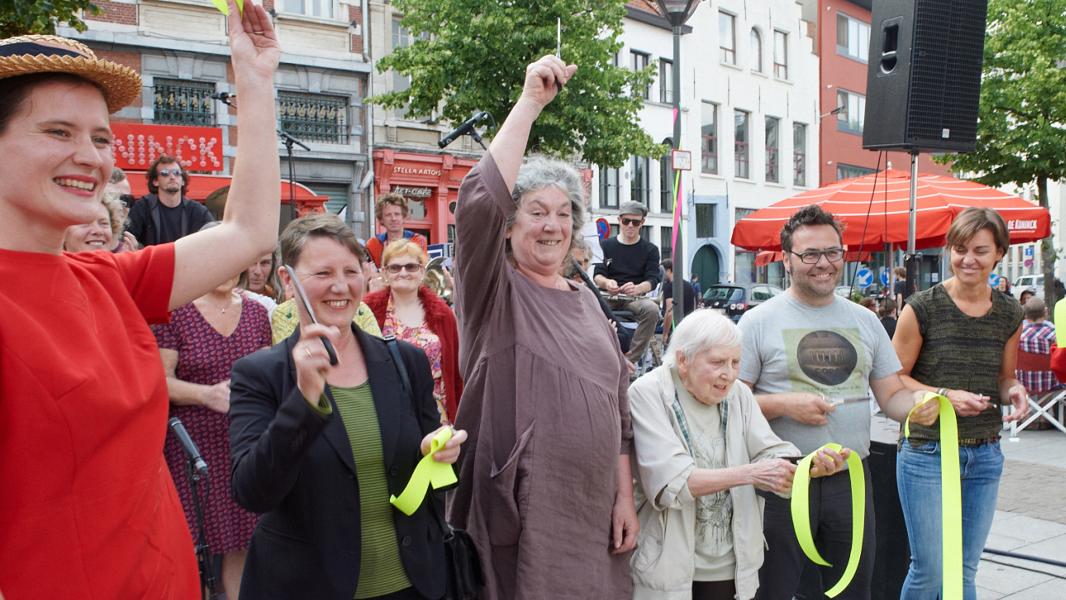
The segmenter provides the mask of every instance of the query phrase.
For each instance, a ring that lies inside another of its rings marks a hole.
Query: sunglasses
[[[423,268],[421,264],[413,263],[401,264],[403,265],[395,264],[390,264],[385,266],[384,269],[391,274],[397,274],[403,271],[410,273],[417,273]]]
[[[642,224],[643,219],[620,218],[621,225],[628,226],[637,226]]]
[[[182,176],[182,171],[178,167],[173,169],[162,169],[158,171],[159,176],[163,177],[176,176]]]
[[[136,197],[132,194],[121,194],[118,199],[128,208],[132,206],[136,199]]]

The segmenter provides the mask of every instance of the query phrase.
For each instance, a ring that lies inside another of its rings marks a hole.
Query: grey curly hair
[[[524,196],[531,191],[550,186],[556,187],[566,194],[570,201],[572,226],[570,248],[580,236],[579,232],[585,223],[584,206],[584,188],[579,173],[570,165],[562,161],[541,156],[533,156],[526,159],[518,173],[512,194],[517,207],[521,207]],[[506,225],[508,228],[514,223],[515,213],[508,217]]]

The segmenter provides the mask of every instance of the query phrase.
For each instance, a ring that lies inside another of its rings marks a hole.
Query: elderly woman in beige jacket
[[[640,530],[637,549],[631,560],[635,599],[725,600],[754,598],[758,583],[758,571],[763,561],[762,500],[756,496],[756,489],[788,496],[796,467],[787,458],[799,457],[799,449],[775,436],[746,385],[738,381],[741,333],[729,319],[709,309],[693,312],[676,328],[662,365],[634,382],[628,390],[634,437]],[[845,457],[825,451],[813,460],[812,477],[834,473],[842,468]]]

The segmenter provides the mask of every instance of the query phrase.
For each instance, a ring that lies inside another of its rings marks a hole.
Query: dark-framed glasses
[[[385,266],[384,269],[391,274],[398,274],[402,271],[413,274],[418,272],[423,268],[421,264],[417,263],[409,263],[405,264],[390,264]]]
[[[625,218],[624,217],[620,219],[620,224],[627,226],[637,226],[642,224],[643,219],[639,219]]]
[[[823,256],[830,262],[836,262],[841,260],[844,255],[844,248],[830,248],[822,250],[808,250],[800,253],[789,251],[792,254],[798,257],[802,263],[809,264],[817,264]]]
[[[136,197],[132,194],[121,194],[118,199],[127,207],[125,208],[130,208],[136,200]]]

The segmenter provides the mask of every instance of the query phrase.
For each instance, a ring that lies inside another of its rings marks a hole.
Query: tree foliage
[[[378,71],[394,70],[410,78],[410,88],[377,95],[372,101],[389,108],[406,108],[410,117],[425,118],[439,110],[443,119],[457,124],[480,110],[488,111],[496,122],[489,125],[488,134],[493,135],[520,95],[526,65],[556,50],[556,18],[562,18],[562,59],[580,67],[558,98],[546,108],[533,127],[528,149],[566,158],[582,157],[591,163],[619,167],[632,155],[658,157],[664,150],[641,129],[637,115],[643,101],[629,90],[642,89],[653,81],[655,64],[637,73],[614,65],[614,56],[621,48],[620,36],[625,12],[625,0],[395,0],[394,6],[405,15],[401,22],[415,41],[378,61]]]
[[[64,22],[80,32],[86,31],[87,26],[81,18],[81,10],[93,14],[101,13],[100,9],[89,0],[0,0],[0,38],[4,38],[29,34],[54,34],[57,23]]]
[[[1021,186],[1036,182],[1040,206],[1048,207],[1047,182],[1066,178],[1066,0],[989,0],[976,152],[966,154],[945,155],[939,161],[954,163],[955,168],[979,174],[978,180],[987,185],[996,186],[1012,183]],[[1042,260],[1045,272],[1046,298],[1053,299],[1055,254],[1050,236],[1042,242]]]

